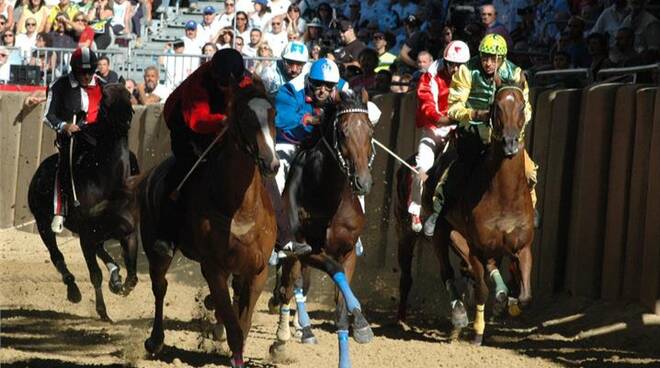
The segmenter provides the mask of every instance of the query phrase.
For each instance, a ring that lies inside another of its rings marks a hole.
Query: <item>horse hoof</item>
[[[408,332],[411,331],[411,327],[404,321],[402,320],[398,320],[397,322],[397,326],[404,332]]]
[[[271,297],[268,302],[268,313],[272,315],[278,315],[279,313],[279,303],[276,301],[274,296],[271,296]]]
[[[109,288],[112,293],[115,294],[121,294],[122,292],[123,286],[120,274],[119,275],[118,269],[115,269],[110,275],[110,279],[108,283]]]
[[[481,334],[476,334],[473,341],[472,340],[472,345],[477,346],[481,346],[483,342],[483,335]]]
[[[227,337],[226,337],[224,325],[218,323],[213,326],[212,331],[213,337],[215,341],[217,341],[221,342],[226,341]]]
[[[288,355],[286,348],[286,342],[275,341],[269,348],[269,352],[270,358],[273,363],[280,364],[287,364],[293,362]]]
[[[354,309],[351,314],[353,315],[354,319],[352,326],[353,330],[353,337],[355,341],[361,344],[365,344],[370,343],[373,339],[374,335],[372,330],[363,314],[359,309]]]
[[[121,295],[123,296],[127,296],[130,294],[137,284],[138,280],[136,276],[132,277],[128,277],[124,283],[122,287],[122,290]]]
[[[306,326],[308,327],[304,327],[301,331],[301,335],[300,340],[302,344],[317,344],[318,342],[315,336],[312,331],[311,326]]]
[[[467,327],[468,321],[467,313],[464,306],[462,302],[458,301],[452,309],[451,322],[455,329],[461,329]]]
[[[210,294],[205,297],[203,302],[206,309],[210,311],[214,310],[215,308],[215,304],[213,300],[211,295]]]
[[[453,328],[450,334],[450,340],[455,341],[459,340],[462,329],[463,328]]]
[[[157,341],[153,337],[149,337],[149,338],[145,340],[144,346],[147,351],[152,357],[157,355],[162,351],[164,344],[163,342],[164,338]]]
[[[79,303],[81,300],[81,294],[79,289],[75,283],[76,282],[72,282],[67,284],[67,298],[70,302],[75,303]]]
[[[107,313],[107,311],[103,309],[104,310],[97,310],[97,312],[101,320],[105,322],[112,323],[114,322],[112,320]]]
[[[509,299],[507,293],[503,291],[500,291],[496,293],[495,297],[495,301],[493,305],[493,312],[494,316],[499,317],[501,317],[504,313],[507,308]]]

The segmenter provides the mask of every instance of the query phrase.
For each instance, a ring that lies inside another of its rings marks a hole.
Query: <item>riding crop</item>
[[[396,159],[401,163],[412,171],[416,174],[419,174],[419,171],[415,168],[409,164],[403,159],[380,142],[374,138],[373,137],[373,142],[379,146],[385,151]]]
[[[72,134],[71,136],[69,148],[69,168],[71,187],[72,187],[73,203],[74,207],[80,206],[80,202],[79,202],[77,197],[74,179],[73,170],[74,165],[73,162],[73,151],[74,141],[75,135]],[[76,125],[77,116],[74,114],[72,125]]]

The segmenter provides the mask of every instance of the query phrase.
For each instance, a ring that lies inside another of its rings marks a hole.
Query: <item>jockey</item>
[[[61,180],[67,177],[69,163],[67,154],[63,154],[62,149],[69,146],[69,137],[80,130],[83,125],[96,123],[102,97],[102,88],[106,81],[95,74],[98,60],[96,55],[90,48],[84,47],[75,50],[72,54],[70,60],[71,71],[66,75],[60,77],[48,87],[47,98],[44,116],[44,123],[49,127],[57,132],[57,145],[59,152],[58,171],[56,175],[54,193],[54,217],[50,228],[56,233],[62,233],[66,211],[66,207],[62,200],[62,191]]]
[[[275,96],[282,86],[303,73],[309,59],[309,55],[308,50],[304,43],[297,41],[293,41],[288,43],[282,53],[282,60],[278,60],[276,64],[277,73],[268,84],[268,92],[270,96]]]
[[[490,127],[484,123],[489,121],[491,105],[496,91],[494,78],[496,71],[501,81],[508,83],[519,83],[524,77],[522,69],[506,59],[507,51],[507,44],[505,39],[497,34],[488,34],[482,40],[479,46],[480,56],[473,58],[466,64],[461,66],[452,79],[448,99],[449,105],[448,114],[450,118],[459,122],[459,131],[479,137],[484,142],[490,142]],[[442,179],[436,190],[436,195],[434,199],[434,212],[425,223],[425,232],[431,233],[438,215],[442,209],[444,199],[443,187],[445,183]],[[535,190],[537,166],[531,159],[525,149],[525,174],[529,184],[533,207],[537,204]],[[529,90],[526,80],[523,89],[523,95],[525,99],[525,107],[524,111],[526,124],[531,120],[532,110],[529,101]],[[463,152],[459,151],[459,155],[469,163],[476,157],[464,157],[465,155],[476,156],[476,152]]]
[[[419,173],[413,180],[411,191],[411,200],[408,210],[411,215],[411,222],[413,231],[418,232],[422,230],[422,225],[420,217],[423,185],[427,177],[427,172],[433,166],[436,154],[444,148],[449,135],[456,127],[447,116],[449,88],[452,77],[459,67],[470,59],[470,54],[468,45],[461,41],[452,41],[446,47],[443,53],[443,59],[435,61],[421,77],[417,88],[418,106],[416,116],[416,126],[422,129],[422,136],[420,140],[416,157],[416,167]]]
[[[170,131],[172,152],[176,162],[165,178],[166,193],[172,193],[190,171],[201,154],[223,130],[227,120],[227,97],[233,90],[251,85],[252,81],[246,74],[243,57],[235,49],[224,49],[216,52],[211,61],[203,64],[176,88],[166,101],[163,112],[165,120]],[[274,180],[265,179],[265,185],[270,195],[277,216],[278,232],[276,246],[287,254],[301,255],[311,251],[310,245],[294,242],[288,230],[288,218],[282,207],[281,200]],[[175,196],[168,195],[164,202],[158,225],[158,238],[155,243],[155,250],[164,255],[173,255],[173,241],[176,237],[177,221],[177,205]]]

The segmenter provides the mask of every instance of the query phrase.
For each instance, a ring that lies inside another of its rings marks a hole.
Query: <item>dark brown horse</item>
[[[278,341],[273,344],[271,351],[276,356],[284,352],[286,342],[291,336],[288,328],[289,316],[289,302],[295,293],[298,319],[302,330],[302,342],[315,342],[305,307],[301,272],[305,273],[308,265],[330,274],[338,289],[336,304],[336,325],[338,330],[340,367],[350,367],[350,359],[348,351],[348,325],[352,325],[354,339],[360,343],[369,343],[373,337],[373,333],[349,284],[356,267],[355,244],[363,229],[366,221],[358,196],[368,193],[372,184],[370,168],[375,152],[371,142],[373,130],[368,114],[368,96],[365,90],[360,94],[351,92],[342,92],[333,106],[326,109],[321,127],[321,138],[310,148],[301,150],[294,159],[283,195],[285,203],[289,207],[292,224],[292,230],[299,241],[305,241],[314,248],[312,254],[299,259],[289,258],[283,262],[281,285],[278,300],[282,301],[279,327],[277,333]]]
[[[128,177],[137,173],[137,161],[128,148],[128,132],[133,114],[129,93],[122,84],[111,84],[104,87],[98,122],[83,126],[80,132],[75,134],[74,154],[75,162],[70,165],[73,169],[76,191],[80,204],[74,207],[71,195],[67,195],[69,212],[64,224],[66,228],[80,235],[81,246],[96,296],[96,311],[103,320],[109,320],[102,292],[102,274],[97,262],[97,256],[108,266],[110,273],[109,287],[113,293],[127,295],[137,283],[136,269],[137,249],[135,226],[135,203]],[[29,207],[35,218],[40,236],[47,247],[53,264],[62,276],[67,288],[67,298],[77,304],[82,298],[74,277],[68,269],[62,254],[58,249],[56,237],[50,226],[53,214],[53,192],[58,160],[57,155],[52,155],[42,162],[33,177],[29,187],[28,198]],[[102,246],[108,239],[120,239],[128,277],[122,286],[118,265]],[[68,144],[61,151],[68,152]],[[66,184],[67,191],[72,190]]]
[[[499,273],[498,266],[503,256],[509,256],[513,259],[512,276],[517,283],[512,290],[522,306],[531,302],[531,288],[530,279],[532,263],[531,245],[533,238],[533,209],[524,167],[524,142],[521,138],[525,122],[524,110],[525,100],[520,86],[504,86],[497,89],[491,112],[490,122],[492,130],[491,144],[483,145],[478,135],[459,128],[456,143],[459,157],[450,170],[450,177],[446,185],[452,185],[454,199],[446,203],[442,215],[438,219],[432,241],[441,265],[441,275],[451,299],[452,321],[456,333],[467,324],[467,314],[454,284],[454,271],[449,261],[449,251],[450,245],[462,261],[463,271],[472,277],[476,284],[475,344],[481,344],[485,327],[484,306],[488,296],[486,277],[490,277],[496,289],[495,311],[503,311],[509,302],[508,289]],[[398,173],[399,264],[401,268],[399,321],[405,320],[407,299],[412,283],[411,271],[412,251],[419,235],[411,231],[406,201],[409,197],[410,172],[405,168],[401,168]],[[453,158],[449,156],[438,160],[425,185],[423,204],[426,210],[432,208],[432,197],[439,174]],[[508,310],[513,314],[519,313],[513,298]]]
[[[202,273],[208,283],[216,318],[227,330],[228,344],[233,354],[231,361],[232,367],[243,367],[244,344],[249,332],[254,307],[267,279],[269,258],[275,242],[276,226],[272,204],[264,186],[264,175],[272,177],[279,169],[279,161],[274,149],[274,111],[261,84],[240,89],[230,99],[228,128],[218,145],[209,153],[207,160],[185,185],[180,200],[185,203],[185,215],[180,226],[176,247],[187,257],[200,263]],[[153,250],[161,201],[164,197],[163,179],[173,162],[171,157],[154,169],[139,186],[139,197],[141,213],[140,227],[143,246],[149,261],[149,267],[155,301],[155,316],[151,335],[145,342],[146,349],[152,354],[158,354],[163,346],[163,302],[167,288],[166,274],[172,259]],[[228,281],[233,274],[234,305],[229,295]]]

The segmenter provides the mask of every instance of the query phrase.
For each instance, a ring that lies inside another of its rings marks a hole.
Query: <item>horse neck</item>
[[[91,155],[100,168],[96,172],[102,182],[114,185],[118,180],[123,183],[130,174],[130,155],[128,145],[128,140],[127,136],[114,137],[106,135],[98,139],[97,144]]]
[[[498,141],[492,144],[487,153],[484,161],[485,171],[490,179],[490,191],[496,193],[503,203],[510,203],[523,197],[519,195],[521,188],[526,188],[527,184],[525,176],[524,157],[524,146],[521,146],[517,154],[511,157],[506,157],[503,152],[503,143]]]

